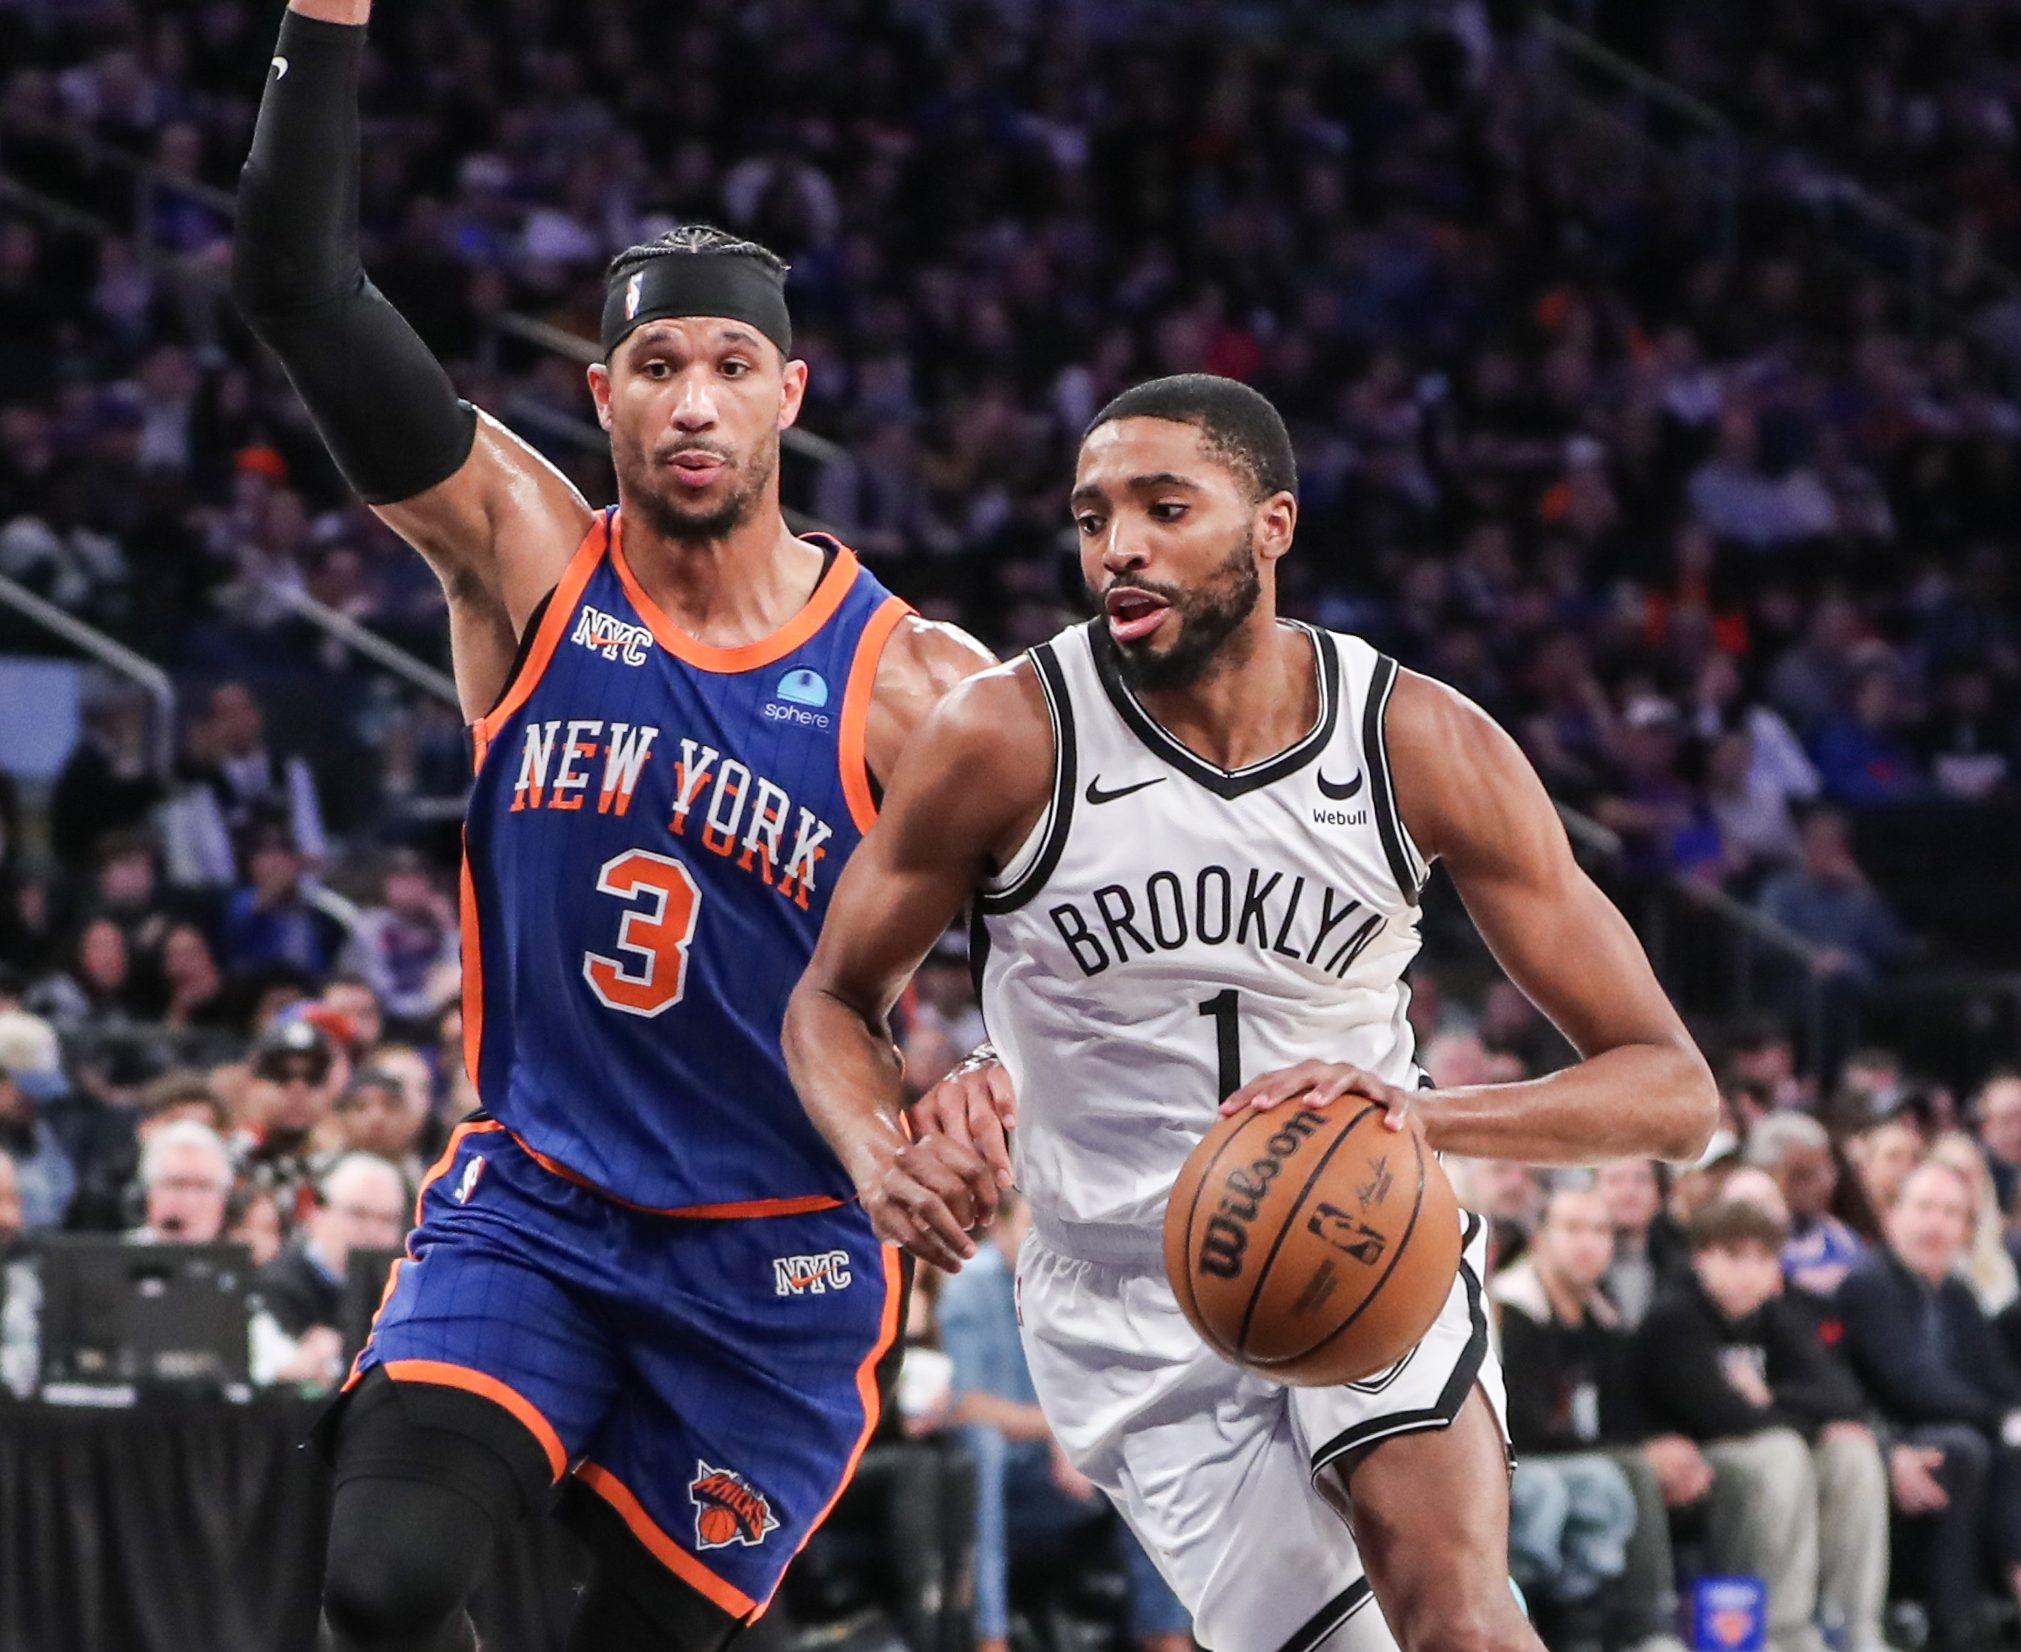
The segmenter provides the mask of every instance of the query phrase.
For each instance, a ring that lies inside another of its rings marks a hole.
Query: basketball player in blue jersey
[[[833,540],[791,534],[778,504],[779,437],[799,413],[807,367],[792,357],[782,263],[762,247],[698,227],[628,250],[612,263],[591,394],[612,448],[620,504],[598,511],[524,442],[457,398],[428,350],[365,278],[357,256],[358,80],[370,0],[295,0],[282,24],[239,197],[233,283],[244,315],[285,366],[347,480],[437,571],[448,598],[455,676],[476,748],[463,887],[466,1054],[484,1110],[460,1126],[423,1188],[417,1227],[350,1382],[322,1431],[337,1478],[321,1634],[328,1649],[412,1652],[475,1645],[464,1601],[501,1528],[556,1496],[599,1556],[569,1647],[711,1652],[764,1610],[787,1565],[838,1496],[878,1419],[879,1369],[901,1327],[901,1269],[792,1093],[777,1033],[840,872],[874,817],[878,784],[933,701],[989,658],[966,636],[920,621]],[[980,1171],[964,1215],[987,1214],[997,1176]]]

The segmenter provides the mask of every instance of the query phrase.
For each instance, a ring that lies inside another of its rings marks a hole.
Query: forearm
[[[1540,1165],[1579,1166],[1633,1156],[1688,1160],[1701,1151],[1718,1102],[1709,1071],[1695,1050],[1668,1044],[1630,1044],[1610,1050],[1537,1080],[1429,1091],[1413,1102],[1433,1148],[1469,1157],[1510,1159]]]
[[[903,1118],[902,1062],[883,1022],[808,979],[803,979],[790,1000],[782,1031],[782,1045],[792,1080],[808,1114],[859,1189],[864,1188],[907,1142]]]
[[[232,269],[234,296],[250,328],[280,359],[347,480],[368,503],[385,504],[412,497],[452,475],[470,454],[476,422],[423,342],[365,277],[358,244],[360,161],[358,85],[365,43],[366,0],[302,0],[284,17],[238,193]]]

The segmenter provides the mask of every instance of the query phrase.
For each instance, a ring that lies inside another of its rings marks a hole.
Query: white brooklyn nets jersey
[[[1071,1227],[1098,1250],[1104,1228],[1127,1250],[1134,1229],[1155,1246],[1167,1195],[1187,1155],[1215,1121],[1222,1097],[1247,1080],[1311,1057],[1350,1062],[1402,1086],[1418,1082],[1402,972],[1418,949],[1418,903],[1427,868],[1397,815],[1382,731],[1396,664],[1357,638],[1300,625],[1316,656],[1318,718],[1305,736],[1279,755],[1242,770],[1222,771],[1172,739],[1123,683],[1099,621],[1066,632],[1032,651],[1054,725],[1057,775],[1046,815],[979,901],[983,1014],[1018,1094],[1017,1175],[1043,1234]]]
[[[1036,1391],[1053,1433],[1076,1466],[1109,1494],[1192,1615],[1198,1640],[1215,1652],[1397,1652],[1348,1530],[1314,1478],[1395,1436],[1448,1426],[1477,1389],[1500,1423],[1505,1404],[1481,1298],[1486,1224],[1467,1216],[1459,1274],[1427,1335],[1390,1370],[1338,1388],[1287,1388],[1230,1363],[1205,1347],[1180,1310],[1161,1266],[1160,1229],[1172,1182],[1228,1092],[1250,1078],[1312,1058],[1350,1061],[1400,1086],[1418,1083],[1402,972],[1417,950],[1418,901],[1427,867],[1397,816],[1382,729],[1397,667],[1358,639],[1310,629],[1320,705],[1314,728],[1281,755],[1234,773],[1210,765],[1163,733],[1119,679],[1106,637],[1084,626],[1032,651],[1055,727],[1056,777],[1047,815],[978,904],[984,1015],[1018,1094],[1017,1178],[1035,1217],[1017,1266],[1021,1336]]]

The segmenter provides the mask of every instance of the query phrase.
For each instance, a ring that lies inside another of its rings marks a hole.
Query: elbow
[[[1679,1071],[1670,1087],[1671,1103],[1664,1110],[1664,1138],[1657,1150],[1659,1156],[1671,1162],[1692,1163],[1703,1155],[1712,1137],[1719,1118],[1719,1092],[1710,1069],[1697,1049],[1687,1043],[1676,1050]]]

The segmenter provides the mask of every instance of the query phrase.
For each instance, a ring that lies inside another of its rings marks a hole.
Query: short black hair
[[[649,240],[633,245],[615,256],[606,269],[607,288],[652,260],[667,256],[698,255],[744,257],[783,282],[791,266],[765,245],[708,223],[693,222],[674,227]]]
[[[1281,491],[1297,491],[1297,468],[1291,437],[1281,415],[1265,396],[1237,380],[1205,373],[1188,373],[1147,381],[1121,393],[1099,412],[1083,433],[1082,441],[1108,422],[1143,416],[1199,427],[1209,450],[1248,477],[1257,501]]]

